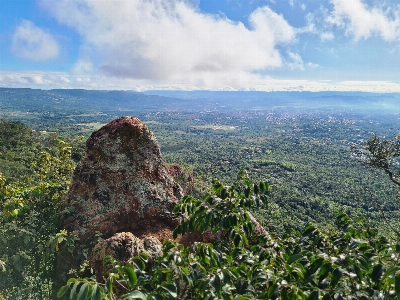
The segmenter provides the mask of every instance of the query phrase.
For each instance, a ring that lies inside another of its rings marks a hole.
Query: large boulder
[[[80,239],[80,244],[84,244],[100,232],[103,238],[108,238],[119,232],[132,232],[137,236],[145,236],[148,232],[156,236],[155,228],[162,229],[166,227],[174,228],[178,221],[172,213],[173,207],[182,196],[182,189],[168,174],[163,162],[158,144],[154,135],[139,119],[132,117],[122,117],[112,121],[97,131],[93,133],[86,143],[87,148],[86,155],[74,172],[69,191],[66,196],[69,214],[63,219],[63,227],[69,231],[75,231]]]

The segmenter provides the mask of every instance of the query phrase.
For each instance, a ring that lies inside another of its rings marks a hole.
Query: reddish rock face
[[[158,144],[154,135],[139,119],[132,117],[122,117],[112,121],[91,135],[86,144],[87,146],[86,156],[75,170],[69,191],[66,198],[71,213],[63,218],[64,229],[77,232],[81,243],[85,243],[98,232],[102,233],[103,238],[108,238],[119,232],[126,232],[141,233],[137,236],[144,236],[149,223],[165,224],[165,226],[173,228],[177,222],[172,213],[174,205],[182,196],[182,189],[168,174],[163,162]]]

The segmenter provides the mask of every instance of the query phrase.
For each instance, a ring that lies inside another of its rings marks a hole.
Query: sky
[[[74,88],[104,90],[246,90],[269,91],[343,91],[400,92],[400,3],[396,0],[41,0],[0,0],[0,87],[20,87],[46,89],[61,88]]]

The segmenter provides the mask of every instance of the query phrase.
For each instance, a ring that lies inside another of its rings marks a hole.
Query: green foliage
[[[373,134],[372,135],[369,140],[364,143],[361,149],[354,146],[352,147],[353,153],[367,167],[375,169],[379,171],[383,171],[396,186],[400,188],[400,167],[399,163],[400,155],[400,135],[396,135],[393,139],[389,140],[382,139]],[[385,212],[380,204],[374,199],[375,191],[368,190],[375,205],[380,211],[382,218],[391,230],[395,234],[400,242],[400,230],[395,228],[388,219]]]
[[[176,228],[174,235],[197,231],[217,234],[215,241],[195,243],[190,247],[168,241],[164,242],[162,255],[150,265],[145,254],[134,258],[132,264],[122,266],[117,262],[112,260],[106,283],[98,283],[94,278],[71,279],[60,290],[58,296],[68,295],[72,299],[244,299],[395,299],[400,297],[399,289],[400,266],[400,246],[382,237],[377,237],[376,231],[354,221],[345,214],[339,214],[336,219],[336,231],[329,233],[323,233],[313,225],[308,225],[303,231],[301,236],[288,236],[279,240],[275,240],[268,236],[254,234],[254,227],[249,218],[248,209],[252,207],[263,207],[267,202],[265,194],[269,186],[263,182],[252,185],[245,171],[240,171],[237,182],[227,187],[217,180],[214,185],[212,194],[199,199],[188,196],[184,197],[176,207],[175,212],[182,215],[182,223]]]
[[[247,209],[251,207],[261,208],[267,204],[267,198],[265,194],[269,189],[269,185],[264,182],[252,185],[245,170],[241,170],[238,176],[238,181],[228,187],[224,186],[221,182],[217,181],[214,183],[213,190],[214,195],[207,195],[201,200],[186,195],[174,209],[174,212],[189,217],[183,219],[181,223],[174,231],[174,237],[176,238],[178,234],[184,234],[188,232],[198,231],[202,233],[209,229],[212,233],[219,233],[225,241],[230,239],[234,241],[235,246],[243,245],[243,243],[247,243],[247,236],[251,235],[255,225],[251,221]]]
[[[75,163],[71,158],[72,150],[70,144],[56,136],[45,137],[41,139],[34,137],[32,132],[17,122],[7,122],[3,120],[0,124],[4,131],[0,142],[7,151],[5,145],[11,138],[15,140],[15,145],[25,169],[23,176],[15,177],[10,180],[0,173],[0,241],[0,286],[0,294],[6,299],[49,299],[52,291],[52,282],[54,275],[54,261],[59,242],[73,238],[64,231],[59,232],[59,212],[62,207],[62,196],[66,192]],[[28,143],[31,143],[30,148],[24,148]],[[19,145],[25,145],[21,149]],[[7,159],[11,159],[9,155]]]
[[[267,178],[271,185],[268,206],[250,210],[276,239],[263,244],[268,253],[278,248],[277,257],[295,244],[302,249],[306,247],[313,254],[330,252],[320,245],[302,245],[309,236],[299,237],[304,226],[310,222],[317,225],[306,227],[306,231],[317,232],[327,249],[336,248],[334,237],[344,245],[352,244],[339,236],[347,232],[346,226],[334,227],[334,215],[343,211],[353,219],[363,216],[369,222],[352,224],[358,233],[369,232],[362,240],[368,245],[374,245],[380,239],[373,230],[378,229],[379,236],[389,236],[392,231],[387,224],[399,229],[400,213],[396,190],[385,176],[378,175],[374,178],[360,165],[349,157],[348,144],[368,139],[370,130],[389,137],[397,127],[398,116],[389,114],[369,116],[334,110],[327,111],[299,112],[283,107],[261,111],[223,112],[219,111],[206,113],[174,111],[152,113],[146,102],[145,112],[134,110],[156,134],[166,160],[186,167],[193,180],[187,192],[193,197],[186,197],[187,205],[195,203],[205,207],[188,225],[201,231],[202,218],[221,217],[202,195],[210,191],[211,178],[220,178],[230,186],[240,167],[244,166],[255,179]],[[70,167],[82,157],[83,149],[82,139],[75,139],[64,145],[53,131],[62,132],[70,136],[87,135],[93,130],[90,124],[104,123],[119,115],[121,110],[110,111],[110,105],[104,106],[104,113],[64,107],[55,113],[43,113],[43,100],[39,99],[34,113],[26,114],[26,120],[35,126],[36,132],[19,122],[2,120],[0,126],[0,182],[1,190],[0,237],[4,243],[0,243],[0,294],[10,299],[45,298],[51,285],[52,253],[47,256],[38,251],[38,263],[45,267],[34,269],[33,250],[29,252],[29,241],[43,240],[42,244],[56,250],[58,244],[66,239],[71,250],[75,237],[51,228],[57,228],[46,224],[54,222],[59,199],[67,186],[62,184],[57,191],[58,178],[68,181]],[[366,263],[361,258],[362,266],[370,264],[366,271],[359,266],[353,272],[363,282],[353,281],[361,290],[364,280],[390,280],[390,293],[398,293],[400,289],[398,269],[389,267],[390,261],[380,262],[381,251]],[[323,264],[320,268],[327,280],[320,284],[338,292],[336,298],[340,299],[339,287],[348,277],[345,268],[338,264],[341,260],[340,254],[355,253],[364,254],[359,248],[345,248],[333,255],[337,266],[333,269],[332,262]],[[369,143],[371,152],[389,154],[375,161],[377,166],[389,166],[388,170],[397,178],[396,137],[390,143],[376,137]],[[312,256],[305,255],[299,250],[291,250],[282,261],[298,264],[305,256],[309,262]],[[278,295],[287,282],[288,286],[299,283],[284,278],[283,284],[278,281],[268,289],[270,297]],[[215,228],[223,228],[224,223],[217,223],[207,230],[224,239],[230,238],[229,232]],[[308,294],[309,299],[336,296],[319,287]],[[42,193],[43,205],[38,197],[36,202],[22,192],[29,189],[27,194]],[[252,249],[236,236],[237,247],[232,243],[232,248]],[[44,238],[37,239],[37,227],[49,228]],[[235,126],[234,130],[212,130],[221,124],[230,127]],[[227,254],[218,243],[212,243],[213,250]],[[245,230],[239,221],[234,233],[242,234]],[[391,250],[393,262],[398,264],[398,252]],[[58,160],[63,152],[73,158]],[[391,249],[400,249],[392,241],[388,239]],[[251,238],[245,236],[252,245],[261,245]],[[223,198],[222,189],[219,197],[215,191],[210,197]],[[224,225],[237,224],[231,217]],[[31,103],[15,98],[12,103]],[[389,221],[382,223],[382,211]],[[54,99],[48,97],[45,103],[54,103]],[[77,106],[84,103],[71,98]],[[183,176],[180,180],[186,184],[187,177]],[[382,292],[385,298],[395,297],[386,294]],[[238,218],[246,219],[241,212]],[[276,245],[272,249],[264,245]],[[297,287],[307,292],[307,288]],[[366,185],[372,194],[365,190]]]

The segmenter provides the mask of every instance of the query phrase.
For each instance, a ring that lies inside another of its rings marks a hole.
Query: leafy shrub
[[[57,293],[60,298],[66,295],[73,299],[268,299],[400,299],[400,245],[376,235],[374,230],[354,222],[346,214],[339,214],[336,219],[337,229],[332,233],[327,234],[312,225],[308,225],[300,236],[289,236],[276,241],[267,235],[256,235],[247,210],[252,207],[264,207],[267,203],[266,193],[270,187],[265,183],[252,184],[245,171],[240,171],[237,182],[230,186],[225,186],[218,181],[214,183],[213,193],[200,199],[185,196],[174,210],[183,216],[182,222],[174,231],[175,236],[195,231],[205,232],[210,231],[220,237],[211,243],[199,242],[188,247],[169,241],[164,242],[162,254],[152,266],[147,265],[147,256],[143,254],[133,259],[133,263],[123,266],[118,262],[111,259],[107,263],[109,270],[105,283],[96,282],[94,278],[72,278]]]
[[[62,195],[66,192],[75,164],[71,157],[72,148],[69,143],[55,136],[45,139],[40,143],[30,135],[31,131],[23,130],[25,127],[16,122],[10,122],[0,121],[1,129],[12,131],[18,136],[3,133],[2,138],[9,137],[14,139],[24,163],[26,170],[23,177],[14,177],[11,181],[0,173],[0,298],[11,299],[49,299],[52,292],[53,279],[55,273],[54,262],[58,243],[69,239],[68,233],[64,231],[59,232],[59,212],[62,206]],[[31,143],[28,155],[17,145]],[[4,150],[4,140],[2,140]],[[16,127],[18,131],[14,132]]]

